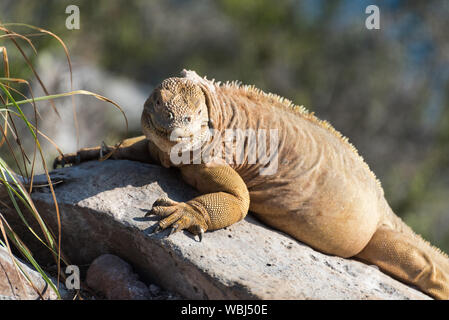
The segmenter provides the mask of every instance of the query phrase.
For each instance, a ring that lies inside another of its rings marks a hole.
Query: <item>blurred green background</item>
[[[286,97],[314,111],[320,118],[328,120],[356,146],[384,186],[386,197],[396,213],[427,239],[447,252],[449,248],[449,3],[445,0],[411,1],[292,0],[148,1],[139,0],[117,1],[45,1],[1,0],[0,5],[0,21],[28,23],[53,31],[63,39],[69,48],[74,64],[74,88],[91,90],[115,99],[126,110],[131,126],[128,136],[138,134],[141,108],[151,89],[166,77],[177,75],[184,68],[196,70],[199,74],[220,80],[237,80]],[[91,99],[77,98],[81,131],[80,147],[99,144],[103,139],[113,144],[126,133],[118,111],[104,112],[105,106],[96,107]],[[68,91],[68,69],[64,62],[64,54],[57,42],[49,37],[33,38],[40,55],[34,57],[28,47],[26,51],[49,86],[50,93]],[[74,151],[77,147],[69,104],[59,102],[64,122],[51,120],[47,127],[64,152]],[[1,38],[0,45],[7,45],[14,77],[34,78],[20,59],[17,50]],[[380,30],[368,30],[365,26],[365,7],[375,3],[380,9]],[[79,30],[67,30],[65,8],[72,4],[79,6],[81,22]],[[42,113],[51,117],[48,105],[41,104]],[[41,94],[33,81],[36,97]],[[48,148],[49,158],[57,154]]]

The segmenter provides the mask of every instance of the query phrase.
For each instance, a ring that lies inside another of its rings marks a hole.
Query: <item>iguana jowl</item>
[[[252,86],[241,86],[234,82],[222,84],[199,77],[195,72],[183,70],[182,77],[167,78],[155,89],[145,103],[141,119],[144,136],[128,139],[113,153],[112,158],[161,163],[166,167],[173,166],[169,152],[180,140],[171,141],[170,136],[175,133],[179,137],[190,138],[191,147],[214,142],[204,139],[209,128],[223,134],[226,129],[278,129],[278,169],[273,175],[261,175],[259,169],[265,164],[244,162],[236,165],[217,160],[195,164],[177,165],[185,181],[199,190],[203,194],[183,204],[165,198],[156,200],[151,213],[160,216],[159,228],[172,227],[172,233],[184,229],[196,234],[228,226],[244,218],[249,210],[268,225],[284,232],[322,252],[343,257],[353,257],[378,266],[385,272],[439,299],[449,299],[449,257],[422,239],[395,215],[385,199],[381,185],[354,147],[330,125],[288,100],[272,94],[267,94]],[[103,147],[83,149],[56,159],[55,164],[84,161],[98,159]],[[244,149],[244,160],[250,151]]]

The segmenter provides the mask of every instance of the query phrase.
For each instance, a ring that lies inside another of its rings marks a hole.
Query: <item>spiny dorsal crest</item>
[[[182,76],[195,82],[198,82],[204,85],[213,92],[215,92],[217,87],[233,89],[240,93],[251,94],[257,95],[266,99],[267,103],[283,108],[316,124],[324,128],[336,136],[358,156],[362,159],[362,161],[366,166],[373,176],[380,188],[382,183],[376,177],[352,143],[350,143],[348,138],[343,135],[331,125],[328,121],[317,118],[314,114],[314,112],[310,112],[302,105],[299,106],[295,104],[290,100],[273,93],[267,93],[253,85],[244,85],[239,81],[228,81],[224,83],[217,82],[213,79],[209,80],[205,77],[201,77],[194,71],[184,69],[181,73]]]

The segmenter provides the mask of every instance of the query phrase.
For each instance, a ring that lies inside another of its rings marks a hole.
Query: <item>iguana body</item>
[[[441,299],[449,299],[449,260],[447,256],[426,242],[408,227],[393,213],[385,199],[382,188],[374,175],[352,145],[326,122],[319,120],[303,108],[295,106],[289,101],[275,95],[265,93],[253,87],[229,83],[221,85],[200,77],[193,71],[183,71],[183,78],[169,78],[156,88],[145,104],[142,116],[142,126],[145,136],[126,140],[112,157],[149,162],[158,162],[167,167],[174,166],[169,154],[178,141],[169,141],[170,134],[176,132],[178,136],[195,138],[191,147],[212,145],[217,142],[203,141],[206,130],[213,128],[224,137],[225,129],[277,129],[279,137],[278,150],[278,170],[272,175],[261,175],[259,170],[265,166],[261,163],[247,163],[252,151],[245,145],[243,163],[238,164],[216,159],[198,164],[177,165],[185,181],[198,189],[202,195],[185,203],[179,203],[166,199],[157,200],[151,212],[163,218],[158,225],[163,229],[171,226],[175,232],[184,228],[195,234],[225,227],[243,219],[249,210],[268,225],[284,232],[322,252],[343,257],[354,257],[378,266],[383,270],[401,280],[416,286],[428,294]],[[98,159],[100,147],[89,149],[82,149],[75,155],[66,156],[65,161]],[[265,143],[270,143],[268,135]]]

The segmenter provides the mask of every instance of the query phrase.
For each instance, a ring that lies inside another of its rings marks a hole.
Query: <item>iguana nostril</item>
[[[186,123],[190,123],[191,121],[191,117],[190,116],[186,116],[184,119],[184,120]]]

